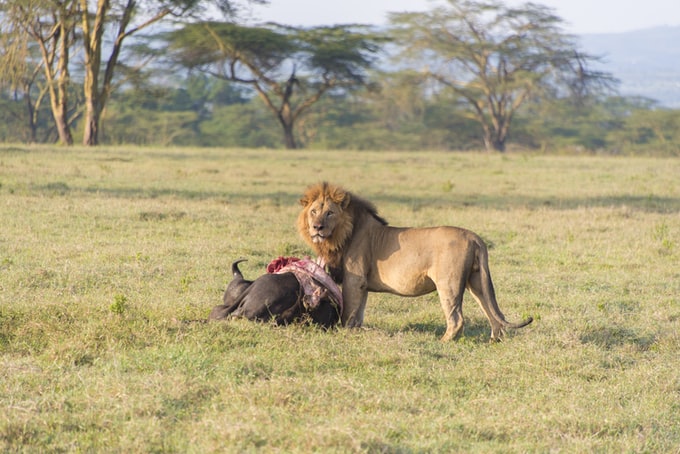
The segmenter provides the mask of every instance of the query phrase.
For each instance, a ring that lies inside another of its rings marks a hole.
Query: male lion
[[[509,323],[498,307],[488,265],[488,254],[486,246],[479,236],[470,231],[458,227],[407,228],[389,227],[372,204],[337,186],[324,182],[308,188],[300,200],[303,208],[297,219],[297,227],[300,234],[319,256],[322,264],[327,265],[335,280],[342,283],[344,308],[341,319],[343,325],[350,327],[362,326],[368,291],[387,292],[404,296],[421,296],[437,289],[448,326],[442,340],[458,339],[463,330],[462,300],[465,289],[469,289],[482,308],[491,325],[491,340],[500,340],[505,328],[521,328],[534,320],[530,317],[520,323]]]

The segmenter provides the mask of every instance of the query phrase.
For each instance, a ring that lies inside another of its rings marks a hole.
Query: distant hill
[[[667,26],[613,34],[588,34],[579,36],[582,49],[591,54],[603,56],[603,69],[611,73],[621,81],[619,88],[622,95],[638,95],[657,100],[663,107],[680,108],[680,26]]]

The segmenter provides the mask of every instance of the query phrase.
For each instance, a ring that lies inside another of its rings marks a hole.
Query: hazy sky
[[[536,2],[552,7],[565,22],[565,28],[567,32],[579,34],[588,33],[612,33],[665,25],[680,25],[680,0],[532,0]],[[423,11],[429,9],[440,0],[270,0],[270,4],[266,6],[253,7],[252,14],[257,21],[273,21],[290,25],[326,25],[352,23],[373,24],[385,24],[387,12],[414,11]],[[526,2],[522,0],[505,0],[512,5],[519,5]]]

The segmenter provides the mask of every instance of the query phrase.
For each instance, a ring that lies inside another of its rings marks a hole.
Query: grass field
[[[485,154],[117,148],[73,149],[0,145],[0,452],[680,452],[680,159]],[[466,331],[460,342],[440,343],[445,326],[436,294],[410,299],[382,294],[370,294],[364,329],[323,331],[303,326],[278,327],[238,320],[208,324],[185,322],[204,318],[220,300],[233,259],[248,258],[242,269],[247,278],[258,276],[274,256],[309,254],[293,227],[304,187],[323,179],[338,183],[374,202],[392,225],[458,225],[477,231],[490,245],[490,266],[501,308],[510,321],[533,315],[534,324],[509,334],[503,343],[489,344],[489,325],[472,299],[465,301]]]

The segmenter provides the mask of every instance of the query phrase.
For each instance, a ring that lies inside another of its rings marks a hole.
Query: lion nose
[[[319,231],[323,229],[324,227],[324,225],[320,223],[315,223],[314,225],[313,223],[313,228],[317,231]]]

